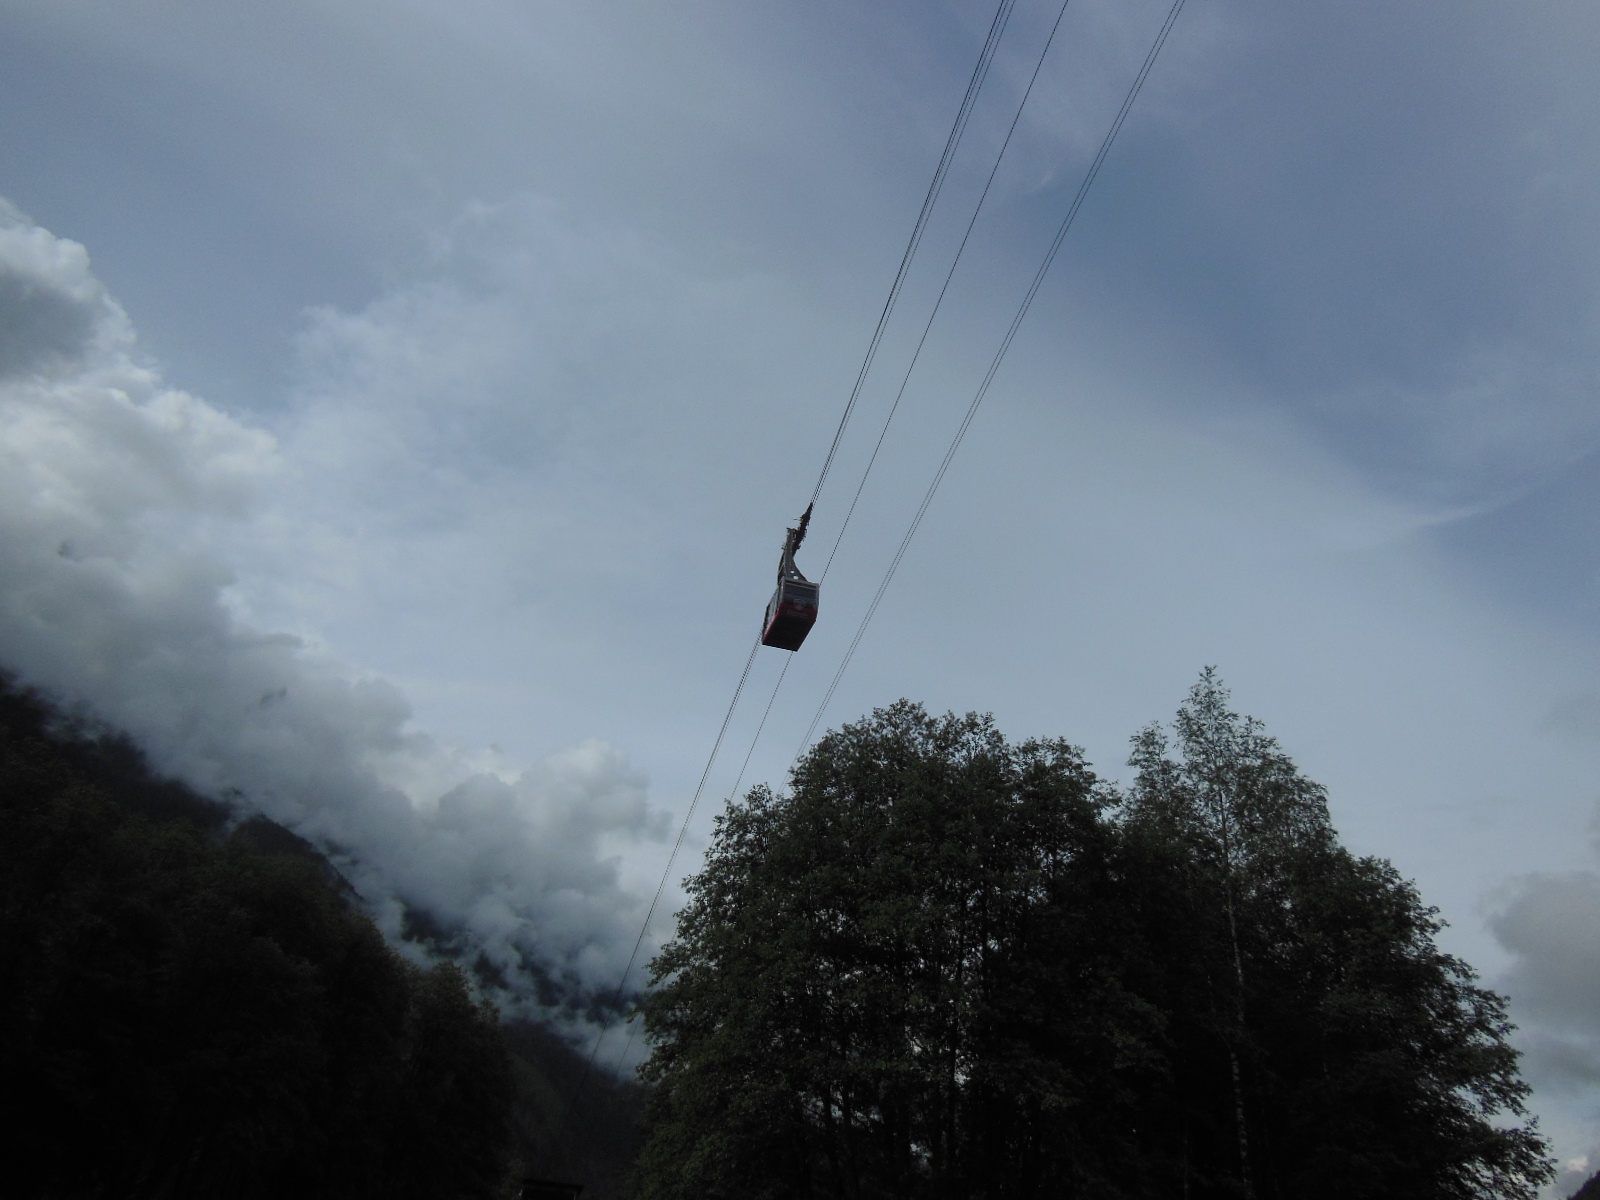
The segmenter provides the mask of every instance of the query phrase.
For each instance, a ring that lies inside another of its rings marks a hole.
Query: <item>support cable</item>
[[[674,864],[735,711],[761,645],[759,637],[753,644],[688,809],[680,826],[660,881],[648,908],[629,958],[608,1007],[615,1008],[620,1004],[628,978],[636,961],[651,920],[659,903]],[[595,1061],[609,1027],[602,1025],[574,1091],[565,1108],[561,1125],[551,1145],[551,1154],[564,1135],[571,1118],[581,1102]]]
[[[812,495],[812,505],[820,493],[910,267],[1006,27],[1017,0],[1000,0],[990,27],[901,260],[889,294],[877,322],[867,352],[827,454]],[[618,1004],[678,852],[728,728],[760,645],[759,638],[752,649],[662,876],[629,959],[612,1000],[612,1008]],[[582,1095],[582,1090],[606,1032],[603,1028],[596,1040],[573,1102],[568,1105],[563,1127]],[[787,669],[787,662],[767,705],[757,736],[763,728]],[[756,745],[753,740],[740,771],[740,782]]]
[[[1174,1],[1127,94],[1023,298],[907,530],[904,535],[795,755],[797,760],[805,751],[900,563],[998,371],[1057,254],[1186,1]]]
[[[824,580],[835,557],[908,385],[910,379],[993,184],[997,174],[1063,19],[1070,0],[1062,0],[1057,16],[1045,42],[978,200],[901,381],[895,397],[855,491],[841,527],[818,579]],[[735,797],[784,680],[791,658],[785,665],[775,684],[729,797]]]
[[[890,290],[870,340],[868,348],[829,448],[809,502],[814,505],[820,494],[883,337],[886,328],[938,197],[1015,4],[1016,0],[1000,0],[982,49],[905,249]]]
[[[795,659],[790,655],[778,677],[734,783],[729,793],[729,800],[737,798],[739,789],[754,751],[763,731],[778,693],[781,688],[789,666]]]
[[[984,43],[884,305],[877,322],[864,359],[829,448],[809,503],[814,505],[822,489],[921,240],[1016,2],[1012,0],[1000,0]],[[617,1008],[689,826],[740,699],[761,644],[758,638],[752,648],[657,887],[609,1007]],[[595,1062],[608,1029],[602,1025],[575,1088],[564,1109],[562,1121],[546,1155],[547,1162],[564,1137],[573,1115],[580,1105]],[[758,740],[787,669],[786,663],[767,705],[756,735]],[[756,744],[753,739],[738,778],[741,782]],[[632,1029],[623,1055],[633,1041]]]
[[[1058,31],[1070,0],[1062,0],[1058,14],[1043,47],[1008,130],[938,294],[882,427],[871,455],[862,474],[840,529],[818,581],[824,580],[835,557],[908,385],[966,247],[1044,63]]]
[[[1064,16],[1069,0],[1062,0],[1056,19],[1045,42],[984,186],[921,334],[852,499],[841,527],[818,579],[819,584],[825,578],[835,557],[905,392],[909,381],[992,186],[998,171]],[[763,730],[787,671],[787,662],[777,680],[730,795],[735,796]]]
[[[795,660],[791,654],[786,660],[767,702],[764,711],[728,797],[731,800],[737,797],[740,785],[748,767],[755,748],[760,738],[790,664]],[[643,1024],[634,1018],[639,1014],[631,1014],[628,1021],[629,1035],[618,1058],[614,1064],[613,1073],[618,1073],[624,1065],[636,1035]]]

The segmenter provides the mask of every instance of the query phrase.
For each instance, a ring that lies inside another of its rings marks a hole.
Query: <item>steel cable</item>
[[[883,337],[886,328],[940,192],[1015,4],[1015,0],[1002,0],[997,9],[981,52],[905,249],[890,290],[879,316],[866,353],[829,448],[809,502],[814,506],[820,494]]]
[[[885,420],[824,567],[818,578],[823,580],[832,564],[900,404],[920,356],[1000,167],[1060,26],[1070,0],[1063,0],[1057,16],[1043,47],[1000,149],[943,282]]]
[[[1061,246],[1186,1],[1174,1],[1160,29],[1072,201],[1001,342],[975,394],[854,635],[794,758],[798,759],[810,741],[937,490],[988,391]]]
[[[822,489],[920,242],[1008,21],[1017,0],[1000,0],[983,46],[901,260],[860,369],[828,451],[810,500],[814,505]],[[614,1009],[620,1002],[633,967],[712,768],[717,757],[761,643],[754,643],[678,835],[610,1005]],[[564,1135],[574,1112],[580,1104],[607,1029],[603,1026],[596,1038],[576,1088],[564,1108],[562,1121],[546,1155],[547,1162]],[[758,740],[787,669],[785,663],[756,733]],[[740,771],[740,781],[756,744],[753,740]],[[632,1028],[623,1055],[633,1041]]]
[[[620,1003],[630,975],[678,854],[731,721],[761,645],[759,638],[753,644],[689,807],[681,824],[657,888],[648,908],[635,943],[618,984],[612,995],[609,1007],[615,1009]],[[564,1135],[569,1122],[581,1101],[595,1061],[609,1028],[602,1025],[573,1094],[565,1108],[561,1125],[551,1145],[553,1150]]]

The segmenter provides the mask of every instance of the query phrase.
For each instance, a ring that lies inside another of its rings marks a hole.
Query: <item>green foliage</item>
[[[487,1197],[500,1194],[508,1169],[511,1066],[493,1008],[473,1000],[462,973],[448,964],[426,972],[400,959],[346,902],[328,864],[288,832],[260,820],[222,837],[222,810],[147,774],[124,742],[74,734],[38,699],[5,687],[0,696],[0,948],[6,986],[0,990],[0,1092],[10,1116],[7,1176],[13,1195],[47,1197],[374,1196]]]
[[[1067,1181],[1131,1171],[1125,1095],[1148,1065],[1144,1050],[1154,1015],[1120,987],[1114,969],[1120,920],[1112,899],[1102,795],[1075,750],[1060,742],[1009,745],[983,717],[934,719],[904,701],[825,738],[798,769],[788,797],[759,788],[722,815],[706,867],[693,880],[677,936],[653,965],[658,985],[645,1011],[656,1050],[644,1074],[656,1087],[640,1179],[643,1196],[909,1195],[934,1187],[958,1195],[1026,1194]]]
[[[1119,817],[1131,872],[1146,882],[1141,941],[1153,947],[1148,992],[1170,1017],[1170,1086],[1146,1128],[1151,1160],[1163,1163],[1170,1187],[1302,1198],[1531,1198],[1551,1175],[1532,1123],[1519,1124],[1527,1089],[1518,1077],[1502,998],[1475,985],[1473,971],[1435,945],[1441,921],[1387,861],[1351,856],[1336,840],[1321,788],[1305,779],[1258,723],[1229,711],[1227,692],[1208,670],[1177,714],[1174,745],[1155,727],[1135,737],[1132,761],[1138,775]]]
[[[1352,857],[1337,841],[1320,787],[1306,780],[1259,725],[1230,712],[1222,686],[1207,672],[1179,713],[1172,737],[1153,727],[1134,739],[1135,782],[1126,796],[1102,785],[1064,742],[1008,744],[986,717],[933,717],[905,701],[824,738],[796,768],[788,795],[758,788],[724,812],[673,939],[653,965],[657,987],[645,1005],[651,1041],[649,1131],[635,1179],[642,1200],[696,1197],[1289,1197],[1528,1200],[1550,1173],[1532,1123],[1518,1124],[1524,1097],[1501,998],[1476,986],[1469,968],[1436,948],[1437,917],[1385,861]]]

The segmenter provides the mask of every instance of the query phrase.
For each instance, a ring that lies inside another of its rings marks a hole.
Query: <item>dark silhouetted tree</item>
[[[1354,857],[1340,845],[1329,819],[1323,790],[1303,776],[1259,723],[1230,711],[1227,689],[1207,670],[1179,711],[1171,738],[1154,726],[1135,737],[1131,762],[1138,774],[1122,814],[1126,861],[1142,895],[1143,941],[1156,949],[1147,994],[1169,1017],[1170,1090],[1151,1104],[1151,1154],[1186,1194],[1310,1198],[1406,1197],[1410,1200],[1532,1197],[1549,1175],[1542,1142],[1523,1117],[1527,1089],[1518,1076],[1502,998],[1475,985],[1472,969],[1435,945],[1441,922],[1386,860]]]
[[[1337,841],[1321,788],[1303,777],[1259,724],[1230,711],[1227,693],[1208,671],[1180,710],[1171,735],[1153,726],[1134,739],[1135,783],[1125,797],[1097,783],[1076,751],[1060,741],[1009,745],[986,717],[934,718],[905,701],[822,739],[795,769],[789,794],[758,788],[725,810],[672,940],[654,963],[655,990],[646,1003],[650,1127],[635,1179],[640,1197],[1055,1197],[1298,1200],[1530,1200],[1550,1173],[1517,1074],[1503,1002],[1435,944],[1440,921],[1386,861],[1352,856]]]
[[[658,985],[645,1010],[654,1053],[643,1073],[655,1085],[638,1183],[646,1197],[949,1196],[1064,1194],[1096,1180],[1137,1176],[1127,1099],[1148,1062],[1142,1047],[1155,1016],[1121,988],[1103,796],[1077,751],[1061,742],[1007,743],[986,717],[933,717],[902,701],[823,738],[796,769],[788,796],[757,788],[722,814],[705,868],[691,880],[677,935],[653,964]]]

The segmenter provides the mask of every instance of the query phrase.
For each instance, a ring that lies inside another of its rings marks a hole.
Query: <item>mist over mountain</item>
[[[93,273],[85,247],[49,233],[6,202],[0,212],[0,662],[28,685],[125,731],[147,752],[155,769],[232,805],[241,816],[261,813],[305,838],[335,860],[392,942],[474,965],[499,1004],[513,1012],[575,1016],[615,983],[643,915],[641,899],[622,884],[615,847],[662,836],[664,817],[647,803],[645,779],[617,748],[591,740],[527,766],[453,747],[416,729],[401,690],[343,665],[304,637],[254,626],[243,616],[230,555],[250,523],[272,520],[261,504],[262,484],[292,470],[272,435],[167,384],[140,355],[130,319]]]

